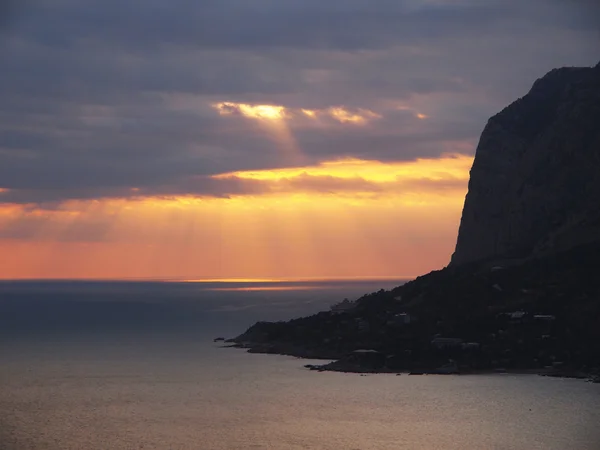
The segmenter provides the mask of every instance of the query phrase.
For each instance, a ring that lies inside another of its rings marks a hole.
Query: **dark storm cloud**
[[[192,194],[223,196],[263,189],[252,182],[214,182],[209,175],[239,170],[280,167],[292,164],[278,142],[254,121],[238,117],[220,116],[209,104],[220,101],[279,104],[294,108],[326,108],[337,105],[374,110],[384,116],[366,126],[332,124],[326,127],[290,126],[307,163],[345,156],[385,160],[400,160],[436,156],[448,150],[447,142],[462,141],[473,144],[488,116],[527,91],[534,79],[557,65],[593,65],[598,58],[598,8],[592,1],[560,2],[556,0],[511,1],[475,1],[389,0],[369,1],[179,0],[34,0],[2,4],[0,29],[0,188],[11,190],[0,195],[0,201],[22,203],[59,202],[66,199]],[[414,121],[415,112],[396,111],[391,103],[407,103],[431,116],[424,122]]]
[[[65,186],[46,188],[22,188],[0,192],[0,203],[38,203],[45,207],[55,207],[61,200],[86,200],[98,198],[113,198],[172,197],[190,195],[217,197],[229,197],[234,195],[266,193],[270,191],[269,186],[259,181],[235,178],[219,179],[203,176],[188,176],[182,175],[183,169],[171,178],[177,181],[171,184],[169,177],[165,177],[161,180],[156,176],[154,184],[137,184],[142,187],[129,187],[124,183],[120,186],[113,186],[107,187],[105,182],[98,186],[93,186],[93,180],[86,183],[84,179],[70,180]],[[75,190],[70,186],[74,183],[83,185]]]
[[[285,2],[269,0],[207,0],[201,1],[179,0],[170,3],[160,0],[106,0],[102,1],[34,1],[25,7],[31,19],[25,28],[34,39],[52,46],[70,47],[76,39],[95,39],[101,32],[105,41],[119,48],[141,49],[156,48],[168,45],[179,45],[213,49],[243,49],[261,47],[321,48],[351,50],[387,47],[404,39],[428,39],[462,37],[490,31],[490,27],[518,17],[523,11],[532,14],[526,19],[541,23],[565,23],[581,28],[598,26],[588,19],[590,14],[579,13],[571,8],[566,18],[547,13],[556,6],[548,2],[533,0],[518,9],[512,1],[489,0],[485,2],[471,1],[449,1],[443,2],[383,0],[376,2],[346,0],[325,2],[318,0],[289,1]],[[581,8],[593,2],[575,1],[571,5]],[[62,34],[57,32],[56,24],[61,25]]]
[[[25,5],[26,18],[22,28],[35,40],[49,46],[71,47],[77,39],[95,39],[100,31],[105,41],[118,48],[141,49],[155,48],[167,45],[183,45],[197,48],[240,49],[262,47],[332,48],[346,50],[385,47],[403,38],[426,37],[431,38],[463,35],[465,27],[470,32],[481,30],[513,14],[509,5],[498,1],[492,1],[485,4],[456,2],[430,5],[409,1],[330,1],[310,0],[285,2],[266,0],[212,0],[198,1],[180,0],[173,2],[138,0],[106,0],[102,1],[35,1]],[[62,33],[57,32],[56,25],[60,25]],[[429,28],[423,33],[422,27]]]

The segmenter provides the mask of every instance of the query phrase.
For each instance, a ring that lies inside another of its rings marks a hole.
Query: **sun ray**
[[[257,121],[260,126],[266,131],[269,137],[273,140],[286,156],[288,163],[293,164],[302,164],[305,158],[288,124],[285,119],[290,115],[284,106],[264,104],[260,104],[254,105],[250,104],[227,102],[220,103],[214,103],[212,106],[217,109],[220,115],[232,115],[237,114]]]
[[[184,195],[168,197],[143,197],[112,199],[67,202],[51,211],[31,205],[0,205],[0,251],[6,255],[19,254],[0,262],[0,277],[35,277],[196,279],[202,278],[298,278],[414,274],[444,263],[455,238],[452,232],[458,224],[472,156],[458,154],[411,161],[385,163],[347,158],[313,165],[267,170],[228,173],[215,176],[215,180],[234,177],[259,182],[274,188],[222,197]],[[314,177],[334,184],[307,184]],[[39,228],[26,236],[21,233],[32,224]]]

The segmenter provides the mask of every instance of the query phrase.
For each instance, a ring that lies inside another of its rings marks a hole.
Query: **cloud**
[[[265,122],[292,121],[296,122],[299,118],[304,119],[308,118],[321,123],[323,119],[345,124],[361,125],[382,117],[381,115],[367,109],[361,108],[350,109],[343,106],[338,105],[323,109],[291,108],[287,108],[282,105],[257,105],[229,102],[220,102],[211,105],[218,111],[220,115],[227,116],[236,115],[258,120]]]
[[[433,194],[438,190],[442,196],[448,189],[461,192],[466,188],[468,170],[472,163],[472,158],[464,155],[444,155],[440,158],[421,159],[411,162],[382,163],[378,161],[346,159],[324,162],[316,165],[276,169],[234,172],[210,176],[189,177],[171,185],[167,184],[130,188],[126,187],[107,190],[102,188],[90,189],[30,190],[22,189],[10,190],[6,189],[0,190],[0,203],[29,205],[24,211],[31,211],[34,216],[24,216],[26,220],[22,223],[19,215],[16,221],[5,223],[4,232],[9,236],[29,235],[31,223],[38,223],[47,211],[63,211],[62,201],[82,201],[98,199],[165,200],[193,197],[198,198],[222,198],[309,194],[323,194],[339,196],[395,196],[418,191],[426,195]]]
[[[359,0],[307,1],[239,0],[165,1],[151,0],[40,0],[14,3],[0,24],[0,57],[3,62],[0,83],[0,187],[9,190],[0,195],[0,202],[35,203],[113,197],[134,198],[142,193],[149,195],[229,195],[266,189],[259,183],[239,180],[215,181],[213,175],[231,172],[287,167],[295,163],[292,158],[301,154],[305,165],[346,157],[386,161],[406,161],[460,150],[471,154],[486,118],[528,90],[534,80],[551,68],[564,65],[589,65],[597,63],[598,9],[591,1],[561,2],[555,0],[459,2],[413,0],[368,2]],[[274,105],[289,114],[287,142],[295,145],[295,152],[285,152],[269,130],[244,116],[241,106]],[[228,105],[223,111],[236,114],[222,115],[211,105]]]

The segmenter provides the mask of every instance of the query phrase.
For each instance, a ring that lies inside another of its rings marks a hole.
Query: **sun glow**
[[[449,154],[439,158],[419,159],[413,161],[395,162],[386,163],[378,161],[372,161],[349,158],[331,161],[326,161],[318,165],[312,166],[268,170],[235,172],[214,176],[218,179],[235,177],[243,179],[262,180],[281,180],[304,176],[339,178],[340,179],[351,179],[360,178],[367,181],[383,183],[411,180],[428,180],[432,181],[451,180],[468,181],[468,172],[474,159],[470,156],[460,154]]]
[[[269,170],[234,172],[215,176],[215,181],[231,178],[259,183],[263,189],[222,197],[182,195],[168,198],[145,197],[66,202],[50,210],[13,204],[0,206],[0,251],[11,258],[0,258],[0,276],[4,278],[71,278],[240,279],[283,279],[415,275],[445,265],[454,243],[472,157],[464,155],[447,155],[441,158],[389,163],[351,159],[327,161],[317,165]]]
[[[264,121],[282,121],[284,120],[292,122],[297,121],[302,118],[308,118],[313,121],[319,121],[328,120],[333,123],[355,125],[363,125],[368,123],[373,120],[382,118],[382,115],[365,108],[350,108],[343,106],[334,106],[320,109],[294,108],[290,108],[280,105],[258,104],[252,104],[229,102],[221,102],[210,105],[214,108],[223,116],[232,116],[237,115],[253,119]]]
[[[213,107],[217,109],[221,115],[240,114],[247,117],[262,120],[282,120],[285,116],[285,107],[275,105],[261,104],[255,105],[229,102],[213,103]]]
[[[368,119],[381,118],[381,115],[375,113],[369,110],[361,109],[354,113],[347,110],[341,107],[333,107],[328,110],[329,113],[333,118],[341,123],[364,124],[370,120]]]
[[[313,119],[315,119],[317,116],[317,112],[313,110],[305,109],[301,109],[301,112],[305,115]]]
[[[260,104],[254,105],[241,103],[225,102],[212,104],[212,106],[218,110],[220,115],[238,115],[259,121],[266,131],[269,136],[275,141],[282,152],[286,155],[289,162],[299,164],[304,161],[304,156],[286,121],[288,113],[285,107],[276,105]]]

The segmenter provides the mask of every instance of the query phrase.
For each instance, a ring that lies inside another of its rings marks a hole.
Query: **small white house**
[[[546,315],[541,314],[537,315],[534,315],[534,319],[536,320],[545,321],[551,321],[555,320],[555,316],[553,315]]]
[[[394,319],[395,323],[405,325],[410,324],[413,319],[412,318],[410,314],[406,313],[395,314]]]
[[[522,311],[516,311],[508,314],[511,319],[515,320],[519,320],[523,319],[526,314],[526,312]]]

